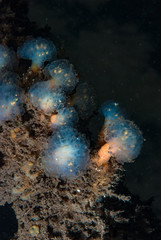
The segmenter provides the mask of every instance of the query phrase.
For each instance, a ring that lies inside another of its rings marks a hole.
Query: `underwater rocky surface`
[[[54,131],[51,127],[51,111],[44,112],[50,105],[50,101],[39,105],[32,101],[28,93],[34,84],[48,80],[43,68],[31,70],[29,60],[19,60],[19,62],[14,70],[19,77],[18,84],[24,93],[22,97],[23,106],[17,105],[24,110],[12,112],[13,119],[8,119],[8,107],[6,116],[8,121],[2,119],[0,131],[0,204],[6,206],[6,210],[9,211],[7,203],[11,205],[16,215],[18,222],[18,230],[15,234],[11,233],[10,239],[89,239],[160,239],[160,224],[151,211],[151,201],[141,202],[137,197],[132,195],[123,185],[123,165],[118,162],[114,157],[111,157],[107,164],[99,166],[93,161],[88,161],[87,167],[83,171],[78,178],[70,179],[62,177],[58,172],[51,175],[46,172],[42,166],[42,155],[43,151]],[[2,45],[12,48],[16,51],[27,39],[31,39],[35,36],[47,37],[48,35],[45,29],[37,30],[33,23],[30,23],[27,17],[27,5],[22,1],[0,1],[0,7],[2,22],[2,30],[0,30],[0,39]],[[86,126],[89,119],[87,114],[87,118],[78,124],[79,130],[90,139],[90,134]],[[67,102],[70,106],[76,93],[75,87],[73,87],[72,91],[67,94]],[[91,142],[90,148],[92,148],[90,155],[91,160],[98,153],[98,146]],[[6,232],[2,231],[1,238],[5,238]],[[23,7],[23,11],[20,16],[18,9]],[[7,84],[12,85],[12,81],[9,81],[7,76]],[[13,88],[11,88],[10,97],[13,92]],[[19,29],[19,31],[13,31],[13,29]],[[16,103],[12,101],[13,107]],[[68,135],[69,139],[73,135]],[[43,107],[40,111],[39,106]],[[41,98],[43,94],[38,97]]]

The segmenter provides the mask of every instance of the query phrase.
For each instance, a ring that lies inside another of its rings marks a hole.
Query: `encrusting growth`
[[[140,152],[143,140],[140,130],[131,122],[125,118],[118,104],[114,102],[107,102],[100,108],[105,118],[104,125],[98,139],[98,145],[91,147],[90,142],[90,135],[85,130],[96,107],[93,91],[87,83],[79,81],[77,72],[69,61],[64,59],[55,59],[57,51],[54,44],[49,40],[41,38],[36,38],[25,41],[18,49],[17,54],[19,58],[30,59],[32,63],[31,67],[24,73],[18,75],[19,71],[11,72],[14,68],[10,49],[0,46],[0,50],[3,54],[0,59],[1,68],[0,77],[0,116],[1,136],[0,141],[5,163],[0,169],[3,185],[1,189],[2,205],[5,201],[13,202],[13,207],[16,212],[19,224],[18,239],[49,239],[49,228],[54,239],[74,239],[76,233],[77,239],[93,239],[90,237],[97,237],[101,239],[109,232],[101,215],[97,213],[103,197],[109,196],[123,202],[129,200],[128,196],[117,195],[111,187],[119,181],[124,162],[129,162],[136,158]],[[115,213],[123,222],[128,221],[119,213]],[[111,211],[110,218],[114,219],[114,215]],[[8,188],[4,187],[8,180]],[[46,61],[53,61],[46,64]],[[6,57],[4,51],[8,54]]]

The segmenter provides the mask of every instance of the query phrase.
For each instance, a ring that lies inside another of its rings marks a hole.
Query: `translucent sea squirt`
[[[52,136],[50,140],[49,145],[44,154],[42,161],[43,167],[45,170],[45,172],[51,176],[55,177],[56,176],[65,179],[72,179],[77,177],[86,169],[89,158],[89,151],[88,144],[84,136],[80,134],[77,130],[69,127],[65,127],[67,128],[61,128],[57,133]]]

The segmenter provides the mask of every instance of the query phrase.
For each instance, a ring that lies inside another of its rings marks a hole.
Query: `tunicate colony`
[[[48,145],[42,153],[42,167],[47,175],[67,179],[75,178],[84,173],[92,159],[90,156],[89,142],[87,141],[85,136],[78,132],[77,125],[81,119],[88,119],[92,114],[95,108],[94,100],[91,89],[87,83],[80,83],[73,65],[67,59],[56,59],[57,52],[55,46],[52,41],[41,38],[27,40],[17,51],[17,57],[32,61],[31,70],[35,73],[42,71],[46,79],[38,81],[31,86],[27,93],[20,87],[20,80],[18,75],[12,71],[16,66],[18,62],[15,52],[0,44],[0,125],[2,125],[7,121],[14,121],[16,117],[23,115],[25,111],[23,106],[25,102],[24,97],[27,94],[33,107],[46,116],[50,116],[50,126],[53,133],[48,141]],[[114,157],[119,163],[130,162],[139,155],[143,141],[142,134],[136,125],[125,118],[118,104],[114,102],[107,102],[102,105],[100,112],[104,115],[105,120],[102,132],[103,136],[104,142],[96,154],[94,162],[99,166],[106,165],[111,157]],[[44,67],[46,61],[51,61]]]

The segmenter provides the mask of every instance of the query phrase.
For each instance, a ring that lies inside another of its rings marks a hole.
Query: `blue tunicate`
[[[70,64],[68,60],[62,59],[60,60],[58,60],[54,61],[46,66],[45,71],[46,75],[48,75],[52,77],[52,79],[48,81],[49,85],[53,88],[60,88],[69,93],[71,93],[75,87],[78,82],[78,77],[77,79],[76,74],[72,64]]]
[[[89,118],[93,113],[96,108],[96,105],[94,92],[91,86],[90,86],[85,82],[81,83],[80,83],[76,89],[76,92],[72,100],[72,103],[78,112],[81,119],[84,119],[82,120]]]
[[[108,101],[104,103],[101,107],[100,112],[104,115],[105,119],[105,127],[109,127],[107,126],[113,123],[112,122],[120,119],[123,118],[123,113],[118,103],[110,101]]]
[[[23,106],[22,99],[23,93],[22,89],[21,89],[15,85],[8,85],[4,83],[1,83],[0,88],[0,124],[1,124],[5,121],[14,119],[16,116],[21,115],[22,115],[24,111]]]
[[[38,109],[43,111],[46,113],[51,113],[58,110],[58,109],[63,108],[66,101],[66,97],[64,93],[60,90],[51,90],[48,85],[47,82],[37,82],[30,88],[29,93],[30,98],[32,103],[34,107],[38,108]]]
[[[82,135],[76,130],[72,128],[68,127],[69,128],[60,128],[58,132],[52,136],[50,140],[49,145],[45,152],[44,156],[42,160],[43,164],[43,166],[47,174],[54,177],[59,177],[65,179],[72,179],[79,176],[86,169],[88,160],[89,160],[89,150],[87,142],[84,136]]]
[[[9,48],[0,44],[0,71],[6,70],[7,69],[11,70],[12,69],[17,65],[17,61],[15,53],[13,50],[7,49]]]
[[[105,139],[108,144],[109,144],[111,153],[116,158],[118,162],[129,162],[136,158],[139,154],[143,143],[143,137],[141,132],[135,124],[130,121],[122,119],[123,120],[118,120],[113,122],[108,128],[105,128]]]
[[[1,74],[0,75],[0,86],[3,82],[4,83],[7,85],[18,85],[19,81],[19,77],[16,73],[8,71],[9,72],[5,72]]]
[[[66,107],[61,109],[57,112],[59,113],[55,115],[53,115],[53,120],[51,116],[52,128],[57,128],[63,126],[70,126],[70,127],[77,123],[78,121],[78,116],[77,112],[74,107]]]
[[[57,53],[56,48],[52,41],[40,37],[38,38],[34,38],[26,41],[22,46],[18,48],[18,54],[21,58],[26,59],[32,60],[32,64],[31,68],[34,72],[35,71],[41,67],[42,67],[44,62],[47,61],[48,61],[56,57]]]

